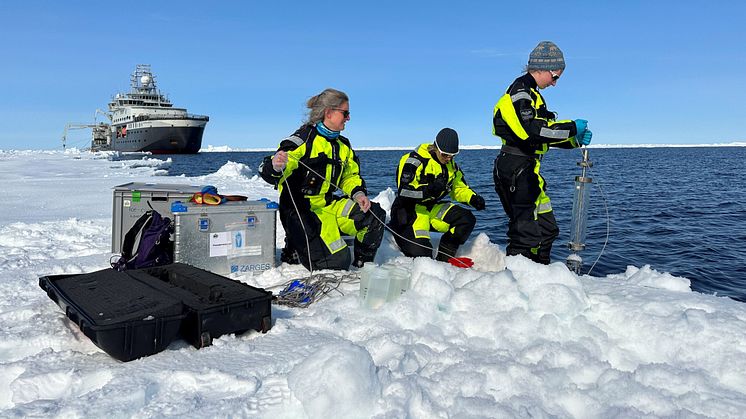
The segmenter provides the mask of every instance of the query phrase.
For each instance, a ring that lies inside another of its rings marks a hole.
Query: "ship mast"
[[[138,64],[135,71],[131,76],[131,83],[132,93],[147,94],[157,95],[158,93],[155,77],[151,70],[151,65],[147,64]]]

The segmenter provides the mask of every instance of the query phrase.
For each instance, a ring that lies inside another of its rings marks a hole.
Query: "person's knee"
[[[386,214],[385,210],[381,207],[379,203],[375,202],[371,202],[371,206],[369,210],[373,212],[377,217],[381,219],[381,221],[386,221],[382,217]]]
[[[453,234],[458,240],[462,244],[468,239],[476,224],[476,218],[472,212],[466,209],[460,207],[456,207],[449,224],[454,230]]]
[[[474,214],[470,211],[466,210],[463,216],[464,222],[470,229],[470,230],[474,228],[476,224],[476,218]]]
[[[382,224],[385,220],[386,215],[385,210],[382,209],[378,203],[371,202],[371,206],[367,212],[363,212],[360,208],[356,206],[347,217],[354,222],[355,229],[359,231],[368,226],[369,230],[383,228]]]
[[[467,210],[463,216],[463,221],[464,225],[463,226],[461,236],[462,234],[462,244],[468,239],[472,232],[476,224],[476,218],[472,212]]]
[[[371,216],[367,218],[367,223],[369,227],[377,230],[379,229],[383,229],[383,225],[385,222],[386,217],[386,213],[384,209],[377,203],[373,202],[369,210]]]
[[[559,235],[560,231],[559,227],[555,224],[548,229],[548,235],[551,240],[552,240],[556,239]]]

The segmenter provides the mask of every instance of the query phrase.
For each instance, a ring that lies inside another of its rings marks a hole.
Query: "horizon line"
[[[621,148],[694,148],[717,147],[746,147],[746,142],[742,141],[729,142],[731,143],[671,144],[654,144],[650,143],[636,144],[598,144],[587,146],[588,149]],[[276,151],[276,148],[263,147],[251,148],[235,148],[225,145],[217,146],[213,145],[209,145],[200,149],[199,152],[269,152]],[[355,147],[354,150],[365,151],[403,151],[415,149],[418,145],[410,146],[383,146],[373,147],[367,146]],[[32,151],[43,152],[53,152],[57,151],[61,152],[72,151],[89,151],[85,148],[70,147],[64,150],[56,149],[30,149],[10,148],[6,149],[0,148],[0,153],[21,151],[26,152]],[[463,145],[459,148],[463,150],[496,150],[501,148],[501,145]],[[132,152],[135,153],[152,154],[148,152]],[[114,152],[114,150],[108,150],[107,152]]]
[[[709,147],[746,147],[746,142],[736,141],[737,142],[706,144],[641,144],[599,144],[587,146],[588,149],[619,148],[686,148]],[[256,148],[232,148],[229,146],[217,146],[210,145],[200,149],[200,152],[255,152],[276,151],[276,148],[268,148],[264,147]],[[412,150],[419,145],[413,145],[411,146],[382,146],[372,147],[368,146],[354,147],[355,150],[366,151],[401,151]],[[460,148],[464,150],[500,149],[501,145],[462,145]]]

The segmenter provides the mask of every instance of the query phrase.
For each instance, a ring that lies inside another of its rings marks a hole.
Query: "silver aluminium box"
[[[260,273],[275,266],[276,216],[278,204],[265,199],[256,201],[231,201],[218,205],[177,204],[172,207],[172,211],[175,225],[174,244],[174,260],[223,275],[234,274],[238,275]]]
[[[162,216],[171,218],[171,204],[176,201],[188,202],[192,195],[202,190],[202,186],[178,184],[159,184],[151,183],[131,182],[126,184],[115,186],[113,194],[112,237],[112,253],[121,253],[121,248],[124,237],[140,216],[151,208],[159,212]]]

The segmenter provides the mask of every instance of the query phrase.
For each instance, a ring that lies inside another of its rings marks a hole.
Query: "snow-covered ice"
[[[126,363],[115,361],[91,343],[37,285],[39,275],[90,272],[108,267],[110,254],[112,187],[131,181],[217,185],[219,192],[277,199],[276,191],[256,176],[256,169],[231,161],[212,174],[200,177],[163,177],[170,162],[147,156],[142,160],[118,160],[116,156],[67,151],[0,151],[0,179],[4,187],[0,240],[0,416],[109,417],[201,417],[327,418],[618,417],[743,417],[746,410],[746,305],[729,299],[691,292],[689,280],[652,269],[642,261],[622,272],[604,277],[575,276],[560,262],[543,267],[520,257],[508,257],[484,235],[473,237],[459,252],[475,261],[473,269],[460,269],[430,260],[403,258],[387,233],[375,263],[398,265],[411,274],[411,289],[376,311],[363,307],[355,284],[344,284],[344,295],[332,295],[304,309],[273,306],[273,328],[266,334],[227,335],[214,340],[213,346],[198,350],[180,340],[161,353]],[[282,284],[305,273],[301,267],[282,265],[257,277],[238,277],[249,284],[277,291]],[[386,209],[391,208],[392,190],[371,194]],[[285,236],[278,225],[278,246]]]

